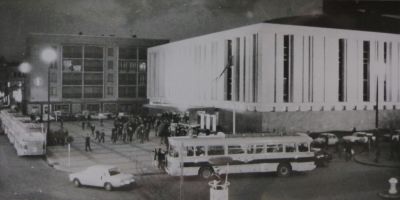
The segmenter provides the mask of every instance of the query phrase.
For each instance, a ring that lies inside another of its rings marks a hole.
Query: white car
[[[82,185],[102,187],[109,191],[114,188],[121,187],[135,183],[135,181],[132,174],[128,174],[122,173],[114,166],[106,165],[95,165],[88,168],[80,172],[73,173],[69,175],[69,180],[74,183],[75,186],[78,187]]]
[[[42,116],[42,120],[43,122],[47,122],[48,120],[49,119],[51,120],[49,121],[54,121],[55,119],[52,115],[48,116],[47,114],[43,114]],[[40,122],[40,116],[35,116],[35,120],[36,122]]]
[[[362,132],[356,132],[351,135],[342,137],[344,140],[353,143],[357,142],[364,143],[368,143],[368,140],[369,136],[372,140],[372,142],[374,142],[376,138],[372,133]]]
[[[326,139],[328,139],[328,145],[333,145],[337,144],[338,140],[339,141],[338,137],[334,134],[330,133],[321,133],[318,137],[314,139],[314,142],[318,144],[322,144],[326,143]]]
[[[103,119],[107,119],[108,118],[106,114],[103,113],[100,113],[96,114],[90,115],[91,119],[97,119],[98,120]]]

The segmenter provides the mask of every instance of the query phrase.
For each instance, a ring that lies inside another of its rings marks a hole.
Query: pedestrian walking
[[[105,135],[104,128],[101,132],[100,137],[99,143],[100,142],[104,143],[105,141]]]
[[[90,144],[90,137],[88,134],[85,139],[85,151],[92,151]]]
[[[158,168],[163,170],[164,168],[164,164],[165,156],[160,147],[157,154],[158,162]]]
[[[129,127],[128,125],[128,130],[127,131],[129,139],[130,144],[131,143],[133,138],[133,132],[132,125],[130,125]]]
[[[352,148],[350,142],[347,142],[346,140],[345,144],[345,148],[346,158],[345,156],[346,161],[349,161],[352,157]]]
[[[62,130],[63,128],[63,120],[64,119],[60,118],[60,126]]]
[[[111,136],[111,140],[113,144],[115,144],[117,139],[117,137],[116,128],[113,128],[112,131]]]
[[[82,123],[82,130],[85,130],[85,121],[82,121],[81,125]]]
[[[100,131],[98,130],[95,131],[96,134],[94,135],[96,135],[95,140],[96,141],[100,142]]]
[[[90,126],[91,131],[91,135],[94,136],[95,134],[95,126],[96,125],[92,124]]]
[[[391,136],[390,147],[390,160],[393,160],[397,158],[397,156],[400,152],[396,152],[397,148],[396,149],[397,142],[398,142],[400,138],[399,139],[399,135],[393,135]]]
[[[380,156],[381,152],[381,150],[379,146],[376,146],[375,153],[375,157],[374,161],[375,163],[379,163]]]

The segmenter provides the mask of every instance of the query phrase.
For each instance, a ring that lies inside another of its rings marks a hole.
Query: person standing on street
[[[100,141],[100,132],[101,131],[97,130],[95,132],[96,137],[95,135],[95,141],[101,142]]]
[[[92,123],[90,127],[91,131],[91,135],[94,136],[95,132],[95,125],[93,124]]]
[[[85,139],[85,151],[93,151],[91,150],[90,141],[90,137],[88,133]]]
[[[85,121],[82,121],[81,125],[82,123],[82,130],[85,130]]]
[[[100,137],[99,143],[100,142],[104,143],[105,141],[105,135],[104,128],[101,132]]]

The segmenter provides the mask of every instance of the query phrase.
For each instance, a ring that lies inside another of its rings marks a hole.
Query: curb
[[[400,165],[391,165],[383,164],[368,162],[363,161],[358,158],[359,156],[360,155],[355,155],[353,159],[356,162],[360,164],[369,166],[378,167],[393,168],[400,168]]]

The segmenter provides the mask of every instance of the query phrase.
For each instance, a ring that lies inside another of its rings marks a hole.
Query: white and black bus
[[[307,135],[302,133],[298,133],[288,136],[242,136],[236,137],[215,136],[193,137],[170,137],[168,153],[166,157],[166,170],[169,175],[176,176],[189,176],[198,175],[204,178],[209,178],[214,172],[223,173],[227,172],[227,165],[215,165],[209,160],[225,157],[229,157],[231,161],[229,163],[229,173],[275,172],[280,176],[289,176],[292,171],[309,171],[316,168],[315,161],[314,152],[311,151],[310,146],[312,139]]]

